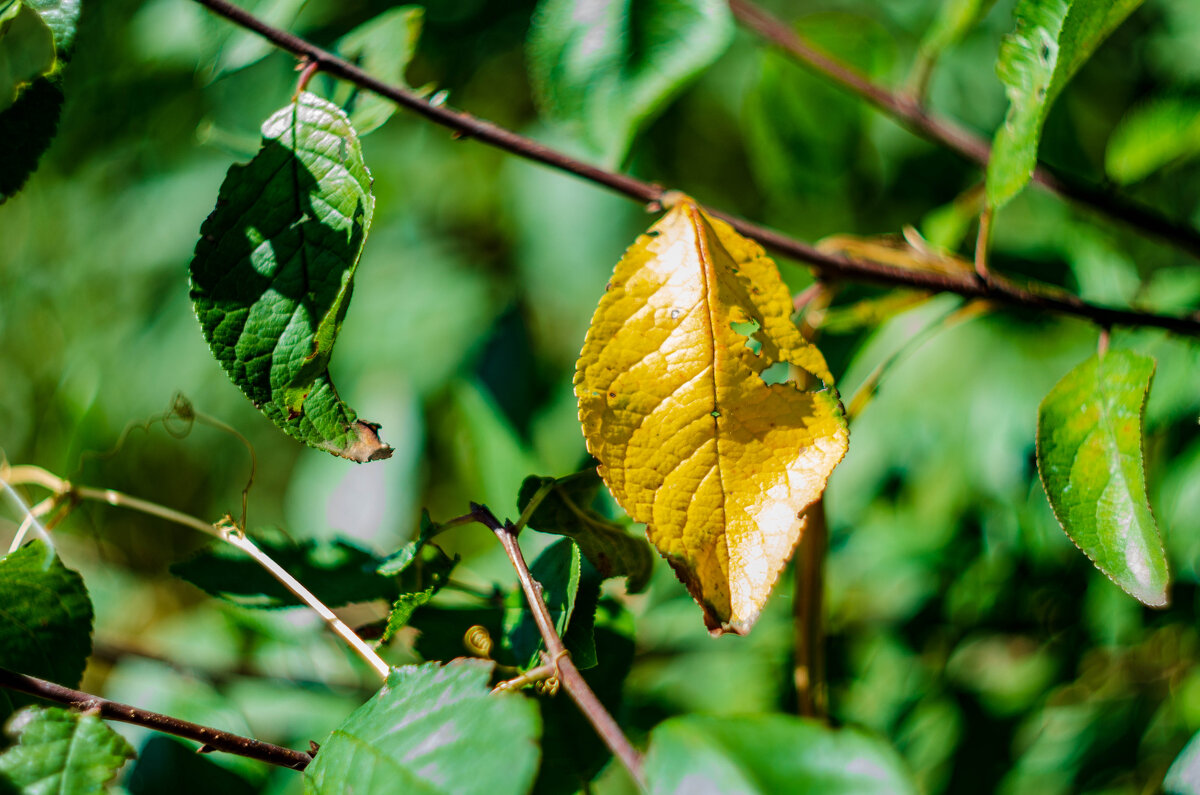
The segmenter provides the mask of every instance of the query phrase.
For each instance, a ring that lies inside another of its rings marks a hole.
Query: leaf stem
[[[542,597],[542,586],[533,577],[524,558],[512,522],[501,523],[487,507],[472,502],[471,509],[477,521],[493,531],[512,563],[546,647],[544,658],[548,664],[557,667],[558,677],[562,685],[611,751],[623,764],[639,787],[646,788],[640,755],[625,736],[617,723],[600,702],[571,659]]]
[[[1029,289],[995,279],[983,285],[972,275],[956,275],[911,270],[864,260],[854,260],[821,252],[810,244],[711,208],[706,211],[730,223],[737,231],[780,254],[811,265],[827,280],[836,277],[857,281],[910,287],[935,292],[953,292],[969,298],[985,298],[1003,304],[1087,318],[1108,325],[1153,326],[1191,336],[1200,336],[1200,317],[1179,317],[1096,305],[1057,290]],[[589,165],[548,146],[444,104],[435,104],[408,89],[382,82],[351,63],[288,32],[274,27],[226,0],[194,0],[239,26],[257,33],[281,49],[318,63],[322,72],[347,81],[387,99],[465,137],[579,177],[644,204],[660,204],[667,192],[662,186]],[[1193,233],[1197,239],[1195,250],[1200,252],[1200,233]],[[924,110],[916,109],[917,117],[925,118]]]
[[[976,275],[985,283],[990,281],[991,277],[988,265],[988,258],[991,234],[991,227],[993,216],[993,211],[991,207],[987,207],[980,213],[978,232],[974,254],[974,262]]]
[[[95,711],[104,719],[132,724],[202,743],[200,751],[215,750],[250,758],[271,764],[296,770],[303,770],[313,759],[312,755],[146,710],[113,701],[0,667],[0,687],[62,704],[79,711]]]
[[[320,616],[329,628],[345,642],[385,680],[390,670],[386,662],[314,595],[249,539],[240,527],[230,520],[215,524],[209,524],[200,519],[160,505],[110,489],[77,486],[39,467],[0,465],[0,478],[9,483],[20,484],[30,483],[42,486],[61,496],[98,501],[114,506],[134,510],[194,529],[225,541],[245,552],[286,588]]]
[[[986,168],[992,148],[986,140],[953,121],[931,114],[915,97],[896,93],[872,82],[852,67],[813,46],[784,22],[749,0],[729,0],[730,9],[739,23],[765,40],[783,50],[802,66],[859,97],[900,122],[917,135],[949,149],[969,161]],[[1054,171],[1040,161],[1033,174],[1033,181],[1053,193],[1088,207],[1167,243],[1196,257],[1200,257],[1200,232],[1189,225],[1169,219],[1143,205],[1105,190],[1080,183]]]
[[[824,598],[825,579],[824,574],[825,559],[828,549],[828,530],[823,496],[806,509],[806,524],[797,553],[797,561],[795,565],[796,589],[793,604],[796,658],[793,671],[797,696],[798,714],[827,721],[828,711],[827,684],[825,674]]]

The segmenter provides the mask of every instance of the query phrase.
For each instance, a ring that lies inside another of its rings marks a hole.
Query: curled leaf
[[[373,214],[374,199],[359,140],[344,113],[337,106],[308,92],[264,122],[262,148],[248,164],[232,166],[221,187],[215,209],[203,225],[191,268],[193,304],[211,350],[232,380],[277,427],[309,445],[361,463],[388,458],[393,451],[378,438],[378,425],[358,419],[337,394],[327,368],[351,296],[354,274]]]
[[[625,253],[595,314],[577,368],[575,381],[584,433],[590,452],[600,461],[599,472],[617,500],[635,521],[646,523],[649,540],[664,554],[704,611],[706,625],[714,632],[748,632],[803,531],[802,512],[823,492],[828,476],[846,452],[849,431],[823,355],[803,338],[790,320],[791,298],[775,266],[758,245],[740,236],[723,222],[707,217],[691,199],[683,199]],[[803,391],[793,383],[766,383],[766,370],[780,364],[800,368],[827,385],[821,391]]]
[[[1071,540],[1117,585],[1146,605],[1161,606],[1167,603],[1168,570],[1161,539],[1147,499],[1142,448],[1142,415],[1155,365],[1153,359],[1128,351],[1116,350],[1088,359],[1065,376],[1044,399],[1039,409],[1037,455],[1038,471],[1054,513]]]

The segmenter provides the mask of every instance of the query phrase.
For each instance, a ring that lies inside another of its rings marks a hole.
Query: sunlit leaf
[[[1135,107],[1122,120],[1109,139],[1105,161],[1106,173],[1119,184],[1129,184],[1140,180],[1165,167],[1195,156],[1200,152],[1200,98],[1178,96],[1160,98]]]
[[[308,539],[296,541],[277,530],[266,529],[255,532],[251,537],[268,555],[331,607],[377,599],[393,600],[396,596],[397,588],[394,579],[375,573],[380,561],[374,554],[345,539],[322,540]],[[232,545],[215,541],[210,547],[187,560],[173,565],[170,571],[209,593],[243,607],[272,608],[304,605],[256,562]]]
[[[1142,416],[1155,366],[1154,360],[1126,350],[1116,350],[1088,359],[1065,376],[1044,399],[1039,409],[1037,459],[1039,474],[1055,515],[1070,538],[1102,571],[1128,593],[1148,605],[1159,606],[1167,604],[1168,569],[1162,543],[1146,494],[1142,446]]]
[[[55,554],[38,540],[0,558],[0,666],[72,687],[78,685],[91,652],[92,606],[83,581],[77,573],[65,567]],[[0,689],[0,724],[15,707],[28,702],[27,698]]]
[[[687,83],[722,54],[732,40],[733,22],[726,2],[718,0],[543,0],[534,16],[529,35],[529,68],[537,102],[547,115],[570,126],[607,164],[614,165],[623,159],[635,134]]]
[[[381,641],[385,642],[408,623],[417,609],[430,602],[447,582],[459,559],[450,557],[439,548],[432,545],[423,545],[416,552],[412,561],[401,571],[399,579],[401,592],[392,605]],[[385,567],[379,567],[382,572]]]
[[[918,791],[896,753],[879,740],[852,729],[832,729],[816,722],[787,716],[771,715],[739,718],[689,716],[668,720],[652,730],[646,762],[646,774],[652,795],[717,795],[722,792],[749,795],[788,792],[797,795],[913,795]]]
[[[540,723],[534,703],[517,694],[490,695],[489,680],[493,664],[472,660],[457,660],[444,666],[434,663],[394,669],[382,689],[341,724],[322,744],[315,761],[305,771],[305,794],[314,795],[390,795],[397,793],[455,793],[459,795],[519,795],[529,790],[537,769]]]
[[[987,176],[988,203],[994,207],[1003,206],[1021,191],[1029,181],[1036,165],[1038,146],[1044,123],[1051,106],[1068,82],[1114,29],[1141,4],[1141,0],[1020,0],[1015,11],[1016,30],[1004,39],[997,64],[997,74],[1005,85],[1010,104],[1005,120],[996,133]]]
[[[18,743],[0,754],[0,791],[4,780],[20,788],[23,795],[92,795],[103,792],[127,760],[134,757],[134,750],[125,739],[110,728],[95,714],[82,714],[58,708],[30,708],[17,716],[9,726],[9,732],[18,738]]]
[[[359,141],[342,110],[308,92],[264,122],[262,149],[247,165],[233,165],[222,184],[215,210],[204,223],[191,267],[193,303],[210,348],[231,379],[276,426],[307,444],[358,462],[386,459],[393,451],[379,440],[377,425],[359,419],[337,394],[327,369],[351,296],[354,274],[375,207],[370,175],[365,165]]]
[[[424,20],[424,9],[418,6],[401,6],[387,11],[356,28],[341,39],[337,46],[338,52],[368,73],[388,83],[406,86],[405,71],[415,53]],[[333,100],[343,106],[353,102],[348,112],[351,123],[361,137],[383,125],[397,110],[396,104],[371,92],[358,90],[343,80]]]
[[[518,500],[518,509],[524,511],[532,498],[543,486],[550,489],[528,521],[529,526],[538,531],[567,536],[578,544],[583,554],[603,578],[624,576],[628,578],[627,586],[630,593],[639,593],[645,588],[652,572],[653,559],[645,539],[632,536],[623,526],[600,515],[590,507],[602,483],[593,470],[559,479],[530,476],[522,485]]]
[[[50,73],[55,68],[56,56],[53,33],[41,17],[28,6],[18,3],[11,7],[17,12],[5,11],[0,18],[0,111],[6,111],[35,80]]]
[[[709,630],[747,632],[804,530],[802,512],[823,492],[828,476],[845,453],[849,436],[832,377],[821,353],[805,341],[790,320],[792,300],[773,263],[758,247],[684,198],[628,250],[619,264],[594,316],[576,372],[576,388],[585,438],[613,495],[634,520],[646,523],[649,540],[664,554],[702,607]],[[802,368],[827,386],[822,391],[806,392],[789,382],[766,384],[763,372],[780,364]]]

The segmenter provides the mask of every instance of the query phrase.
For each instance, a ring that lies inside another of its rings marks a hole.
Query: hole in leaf
[[[790,368],[787,362],[776,362],[765,369],[760,375],[764,382],[768,385],[778,384],[788,382],[790,375]]]
[[[759,355],[761,348],[761,343],[752,336],[760,329],[760,324],[756,321],[752,319],[745,322],[734,322],[730,324],[732,330],[741,335],[747,337],[745,344],[755,355]]]

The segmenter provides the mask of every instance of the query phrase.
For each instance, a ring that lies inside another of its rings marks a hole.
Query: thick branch
[[[544,659],[557,668],[558,677],[562,685],[611,751],[622,763],[640,786],[645,787],[641,756],[624,735],[617,723],[600,702],[570,658],[542,596],[542,587],[532,576],[518,543],[517,536],[511,523],[501,523],[487,507],[472,503],[472,513],[478,522],[488,527],[496,535],[512,562],[546,648]]]
[[[1184,318],[1094,305],[1068,294],[1035,292],[995,278],[984,281],[972,275],[950,275],[908,270],[868,261],[853,260],[820,252],[808,243],[707,207],[708,212],[729,222],[739,232],[780,254],[813,265],[821,277],[908,287],[935,292],[953,292],[969,298],[984,298],[1000,304],[1087,318],[1099,324],[1159,327],[1185,335],[1200,336],[1200,318]],[[292,34],[269,25],[225,0],[194,0],[242,27],[256,32],[280,48],[319,64],[321,70],[393,101],[459,134],[579,177],[644,203],[659,203],[667,192],[661,186],[592,166],[511,131],[442,104],[436,105],[404,88],[383,83],[351,63]]]
[[[0,668],[0,687],[59,703],[81,711],[95,710],[102,718],[141,726],[201,743],[202,749],[217,750],[296,770],[303,770],[313,760],[310,754],[267,743],[112,701],[37,678]]]
[[[787,52],[802,65],[868,102],[894,118],[925,139],[943,146],[986,169],[992,148],[984,138],[950,120],[931,114],[912,97],[894,93],[872,82],[852,67],[813,46],[786,24],[749,0],[729,0],[729,6],[736,19],[745,27]],[[1156,237],[1200,258],[1200,232],[1189,225],[1170,220],[1144,206],[1110,192],[1080,183],[1054,171],[1040,162],[1033,173],[1033,181],[1050,191]]]

